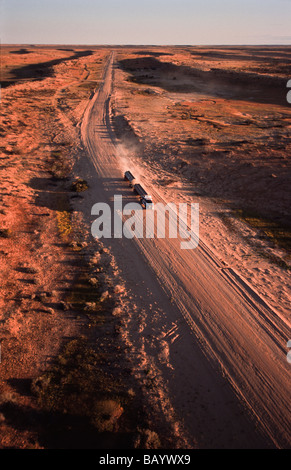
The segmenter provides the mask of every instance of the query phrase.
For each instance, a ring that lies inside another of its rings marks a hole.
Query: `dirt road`
[[[197,249],[181,251],[179,239],[123,239],[105,239],[105,243],[113,253],[130,298],[135,307],[126,320],[126,338],[131,348],[131,354],[136,373],[143,379],[145,370],[153,377],[151,396],[157,407],[167,418],[176,432],[185,438],[190,446],[202,448],[227,448],[290,447],[290,386],[291,368],[286,359],[286,344],[290,336],[290,325],[265,303],[253,289],[241,279],[235,271],[220,262],[201,240]],[[92,205],[97,202],[106,202],[112,205],[114,195],[121,194],[125,202],[137,202],[132,191],[123,180],[124,158],[115,138],[110,121],[110,99],[112,92],[114,69],[114,54],[111,54],[105,69],[103,82],[89,103],[84,115],[81,127],[82,138],[89,155],[89,162],[79,162],[87,173],[91,190],[82,203],[89,222],[94,220],[90,213]],[[165,202],[161,188],[152,188],[150,179],[145,179],[145,185],[150,189],[155,202]],[[135,172],[129,163],[127,168]]]

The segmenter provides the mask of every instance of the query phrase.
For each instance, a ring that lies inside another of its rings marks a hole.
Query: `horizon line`
[[[0,43],[1,46],[38,46],[78,46],[111,47],[222,47],[233,46],[242,47],[255,46],[259,47],[264,46],[272,46],[291,47],[291,43],[287,44],[261,43],[257,43],[245,44],[241,43],[217,44],[182,44],[148,44],[144,43],[142,44],[126,43],[116,44],[104,43],[105,44],[88,43],[27,43],[17,42],[13,43]]]

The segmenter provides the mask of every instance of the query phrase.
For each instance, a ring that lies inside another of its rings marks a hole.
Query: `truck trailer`
[[[129,182],[132,187],[135,180],[135,177],[133,175],[130,171],[126,171],[124,174],[124,179],[128,181]]]

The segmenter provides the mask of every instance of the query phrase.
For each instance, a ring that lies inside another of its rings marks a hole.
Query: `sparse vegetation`
[[[116,343],[113,339],[117,333],[116,325],[118,321],[112,313],[115,307],[116,299],[121,290],[112,288],[115,298],[109,295],[108,286],[101,271],[98,276],[92,277],[92,272],[96,272],[96,259],[99,264],[104,253],[101,248],[99,253],[92,256],[88,263],[82,255],[79,268],[80,274],[66,300],[62,302],[63,310],[71,309],[83,313],[89,320],[87,333],[67,342],[54,362],[44,373],[33,381],[32,388],[41,409],[55,416],[55,427],[60,428],[64,420],[74,435],[74,430],[85,424],[83,432],[89,442],[96,441],[94,446],[98,447],[105,435],[112,444],[121,433],[126,447],[135,447],[156,448],[160,446],[159,438],[155,432],[147,429],[147,420],[143,408],[141,397],[137,397],[132,388],[128,388],[128,381],[124,379],[124,375],[117,366],[120,354],[119,346],[115,352]],[[108,337],[106,348],[103,340]],[[139,428],[141,424],[145,426],[141,431]]]
[[[157,449],[161,448],[161,443],[157,433],[148,429],[141,429],[135,441],[134,447],[136,448],[149,449]]]
[[[73,182],[71,187],[72,191],[79,192],[77,193],[85,191],[89,188],[87,181],[83,179],[79,178],[78,178]]]
[[[118,421],[124,411],[119,401],[115,399],[116,400],[110,399],[102,400],[95,403],[93,410],[92,416],[91,420],[93,425],[97,428],[99,432],[109,431],[113,431],[117,426]]]
[[[58,211],[57,216],[58,227],[60,234],[63,239],[67,240],[72,230],[72,224],[71,213],[68,211]]]
[[[53,151],[51,155],[53,158],[50,171],[54,179],[60,180],[67,179],[71,170],[71,165],[70,161],[65,158],[61,150],[59,151]]]
[[[186,412],[185,431],[191,418],[201,423],[206,415],[210,398],[215,395],[215,386],[205,394],[194,376],[183,382],[183,366],[189,369],[194,365],[179,362],[180,357],[185,358],[188,334],[174,345],[175,358],[167,346],[180,330],[167,306],[167,296],[155,290],[150,300],[150,286],[146,298],[132,295],[132,273],[117,269],[118,255],[114,261],[109,251],[96,241],[90,243],[90,233],[82,218],[85,199],[82,193],[90,188],[95,176],[83,164],[87,139],[80,140],[80,125],[90,121],[88,101],[99,84],[110,49],[94,47],[92,51],[82,51],[83,47],[65,48],[46,46],[23,49],[4,45],[4,118],[0,128],[0,134],[4,141],[1,149],[2,177],[0,241],[2,239],[1,259],[3,347],[0,407],[1,445],[7,448],[25,447],[60,448],[131,448],[156,449],[168,444],[172,448],[182,440],[183,428],[180,418]],[[281,302],[282,312],[287,298],[286,275],[265,260],[287,269],[288,258],[278,248],[290,249],[290,229],[279,226],[279,217],[288,224],[287,163],[290,141],[287,130],[291,119],[283,96],[285,109],[279,109],[276,95],[258,81],[253,91],[241,81],[239,70],[231,72],[238,86],[230,86],[224,67],[233,68],[230,56],[250,55],[241,67],[251,68],[254,51],[215,51],[207,57],[207,50],[187,47],[152,51],[130,47],[114,51],[120,67],[114,67],[114,92],[110,102],[110,118],[128,163],[134,166],[140,162],[153,172],[153,183],[163,187],[169,200],[177,193],[186,201],[194,196],[200,196],[213,244],[219,253],[226,236],[230,235],[225,252],[228,257],[236,241],[234,259],[240,262],[251,256],[248,281],[270,289],[272,303]],[[229,230],[219,224],[222,235],[218,241],[210,204],[203,204],[203,196],[213,198],[225,208],[244,207],[243,201],[274,219],[278,224],[246,211],[227,211],[220,216]],[[210,270],[200,282],[193,279],[193,299],[207,309],[207,298],[203,293],[211,278]],[[213,426],[206,427],[195,445],[217,444],[216,435],[220,437],[218,420]],[[194,406],[186,406],[169,396],[179,383],[187,388],[181,392],[192,395]],[[177,295],[187,279],[178,266],[175,276],[181,276],[178,289],[169,296],[173,309],[177,309]],[[236,436],[253,440],[234,420],[231,445],[236,445]],[[221,329],[221,339],[229,324],[213,323],[212,330]],[[153,250],[146,258],[150,269],[155,258]],[[221,61],[219,79],[216,68],[215,53]],[[259,263],[257,276],[251,277],[253,264]],[[240,317],[243,308],[233,309],[233,315]],[[247,337],[249,322],[241,322]],[[232,319],[232,306],[229,316],[224,316],[226,322]],[[72,167],[81,177],[72,177]],[[164,262],[173,262],[175,249],[173,255]],[[139,60],[138,55],[151,57]],[[219,415],[224,414],[223,403]],[[257,325],[263,325],[264,316]]]
[[[94,409],[104,396],[118,393],[118,386],[101,367],[104,359],[91,348],[88,345],[86,339],[80,338],[69,342],[61,353],[57,358],[52,368],[34,381],[32,387],[38,398],[40,404],[45,410],[55,411],[77,415],[84,415],[91,418]]]
[[[12,232],[11,229],[7,228],[3,229],[0,229],[0,237],[3,238],[10,238],[12,236]]]
[[[234,212],[237,217],[247,223],[252,227],[257,229],[261,231],[262,235],[266,236],[270,240],[277,246],[284,249],[290,253],[291,247],[291,231],[289,227],[284,227],[271,220],[266,219],[257,213],[247,210],[239,209]]]
[[[230,213],[219,213],[218,215],[228,229],[233,232],[238,232],[238,230],[234,223],[234,218],[238,218],[242,221],[258,231],[258,238],[267,240],[274,244],[274,246],[278,247],[286,251],[285,259],[282,258],[264,249],[263,247],[257,246],[255,242],[245,237],[245,242],[253,246],[257,255],[288,271],[290,267],[286,261],[290,260],[290,229],[281,227],[274,222],[266,220],[266,219],[252,212],[240,209],[236,209]]]
[[[38,79],[33,82],[33,91],[28,76],[18,90],[14,89],[14,78],[8,83],[6,96],[7,118],[5,130],[11,137],[4,143],[2,159],[9,160],[9,166],[18,164],[20,177],[12,182],[5,168],[4,185],[9,213],[17,208],[11,201],[10,181],[14,189],[20,180],[35,191],[35,206],[21,187],[24,209],[21,214],[24,225],[25,242],[16,264],[3,263],[3,269],[14,272],[20,293],[26,287],[25,294],[16,293],[9,303],[14,305],[13,310],[3,311],[1,318],[3,323],[13,314],[12,328],[20,321],[23,327],[16,340],[12,329],[5,332],[5,338],[12,349],[5,348],[6,354],[14,355],[13,367],[8,359],[3,377],[4,391],[16,388],[15,400],[3,392],[0,402],[1,408],[0,417],[1,425],[6,426],[2,436],[11,446],[55,448],[109,447],[120,446],[127,448],[132,447],[139,434],[138,427],[148,428],[143,399],[133,391],[135,381],[122,348],[122,342],[117,341],[123,308],[118,307],[119,315],[113,316],[117,296],[121,294],[120,286],[115,290],[108,280],[109,253],[102,249],[89,259],[91,253],[78,218],[80,214],[73,210],[71,190],[78,194],[89,189],[88,182],[78,176],[72,184],[68,183],[75,154],[80,151],[80,141],[73,137],[74,132],[66,132],[67,118],[75,125],[79,121],[90,92],[98,86],[95,79],[102,73],[102,63],[94,60],[81,66],[72,62],[62,69],[62,60],[57,64],[54,73],[76,74],[72,87],[65,82],[65,93],[55,88],[55,84],[39,87]],[[0,238],[20,237],[14,224],[9,230],[8,210],[1,208],[3,218]],[[66,282],[71,282],[71,289],[61,298],[58,282],[67,266],[62,266],[63,262],[70,266]],[[11,122],[10,116],[17,97],[24,121]],[[25,396],[17,389],[17,384],[9,378],[26,373],[30,378],[18,382],[25,385]],[[45,246],[43,256],[32,258],[34,251],[42,242]],[[18,359],[28,349],[25,359],[29,362],[29,373],[24,362]],[[44,353],[50,362],[43,363],[43,347],[48,349]],[[62,106],[66,106],[66,116],[61,119]],[[27,341],[33,342],[33,353],[28,346]],[[105,60],[107,51],[99,53]],[[63,340],[64,326],[68,336]],[[22,162],[17,156],[26,154]],[[72,314],[76,316],[76,324],[71,319]],[[23,133],[18,140],[19,127]],[[3,287],[11,291],[11,284]],[[3,249],[2,256],[9,254]],[[18,255],[19,245],[15,243]],[[49,272],[46,277],[46,266]]]

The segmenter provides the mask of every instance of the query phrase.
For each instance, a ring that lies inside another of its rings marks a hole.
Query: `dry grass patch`
[[[71,187],[72,191],[79,192],[77,193],[86,191],[89,187],[89,186],[86,180],[79,178],[78,178],[72,183]]]

